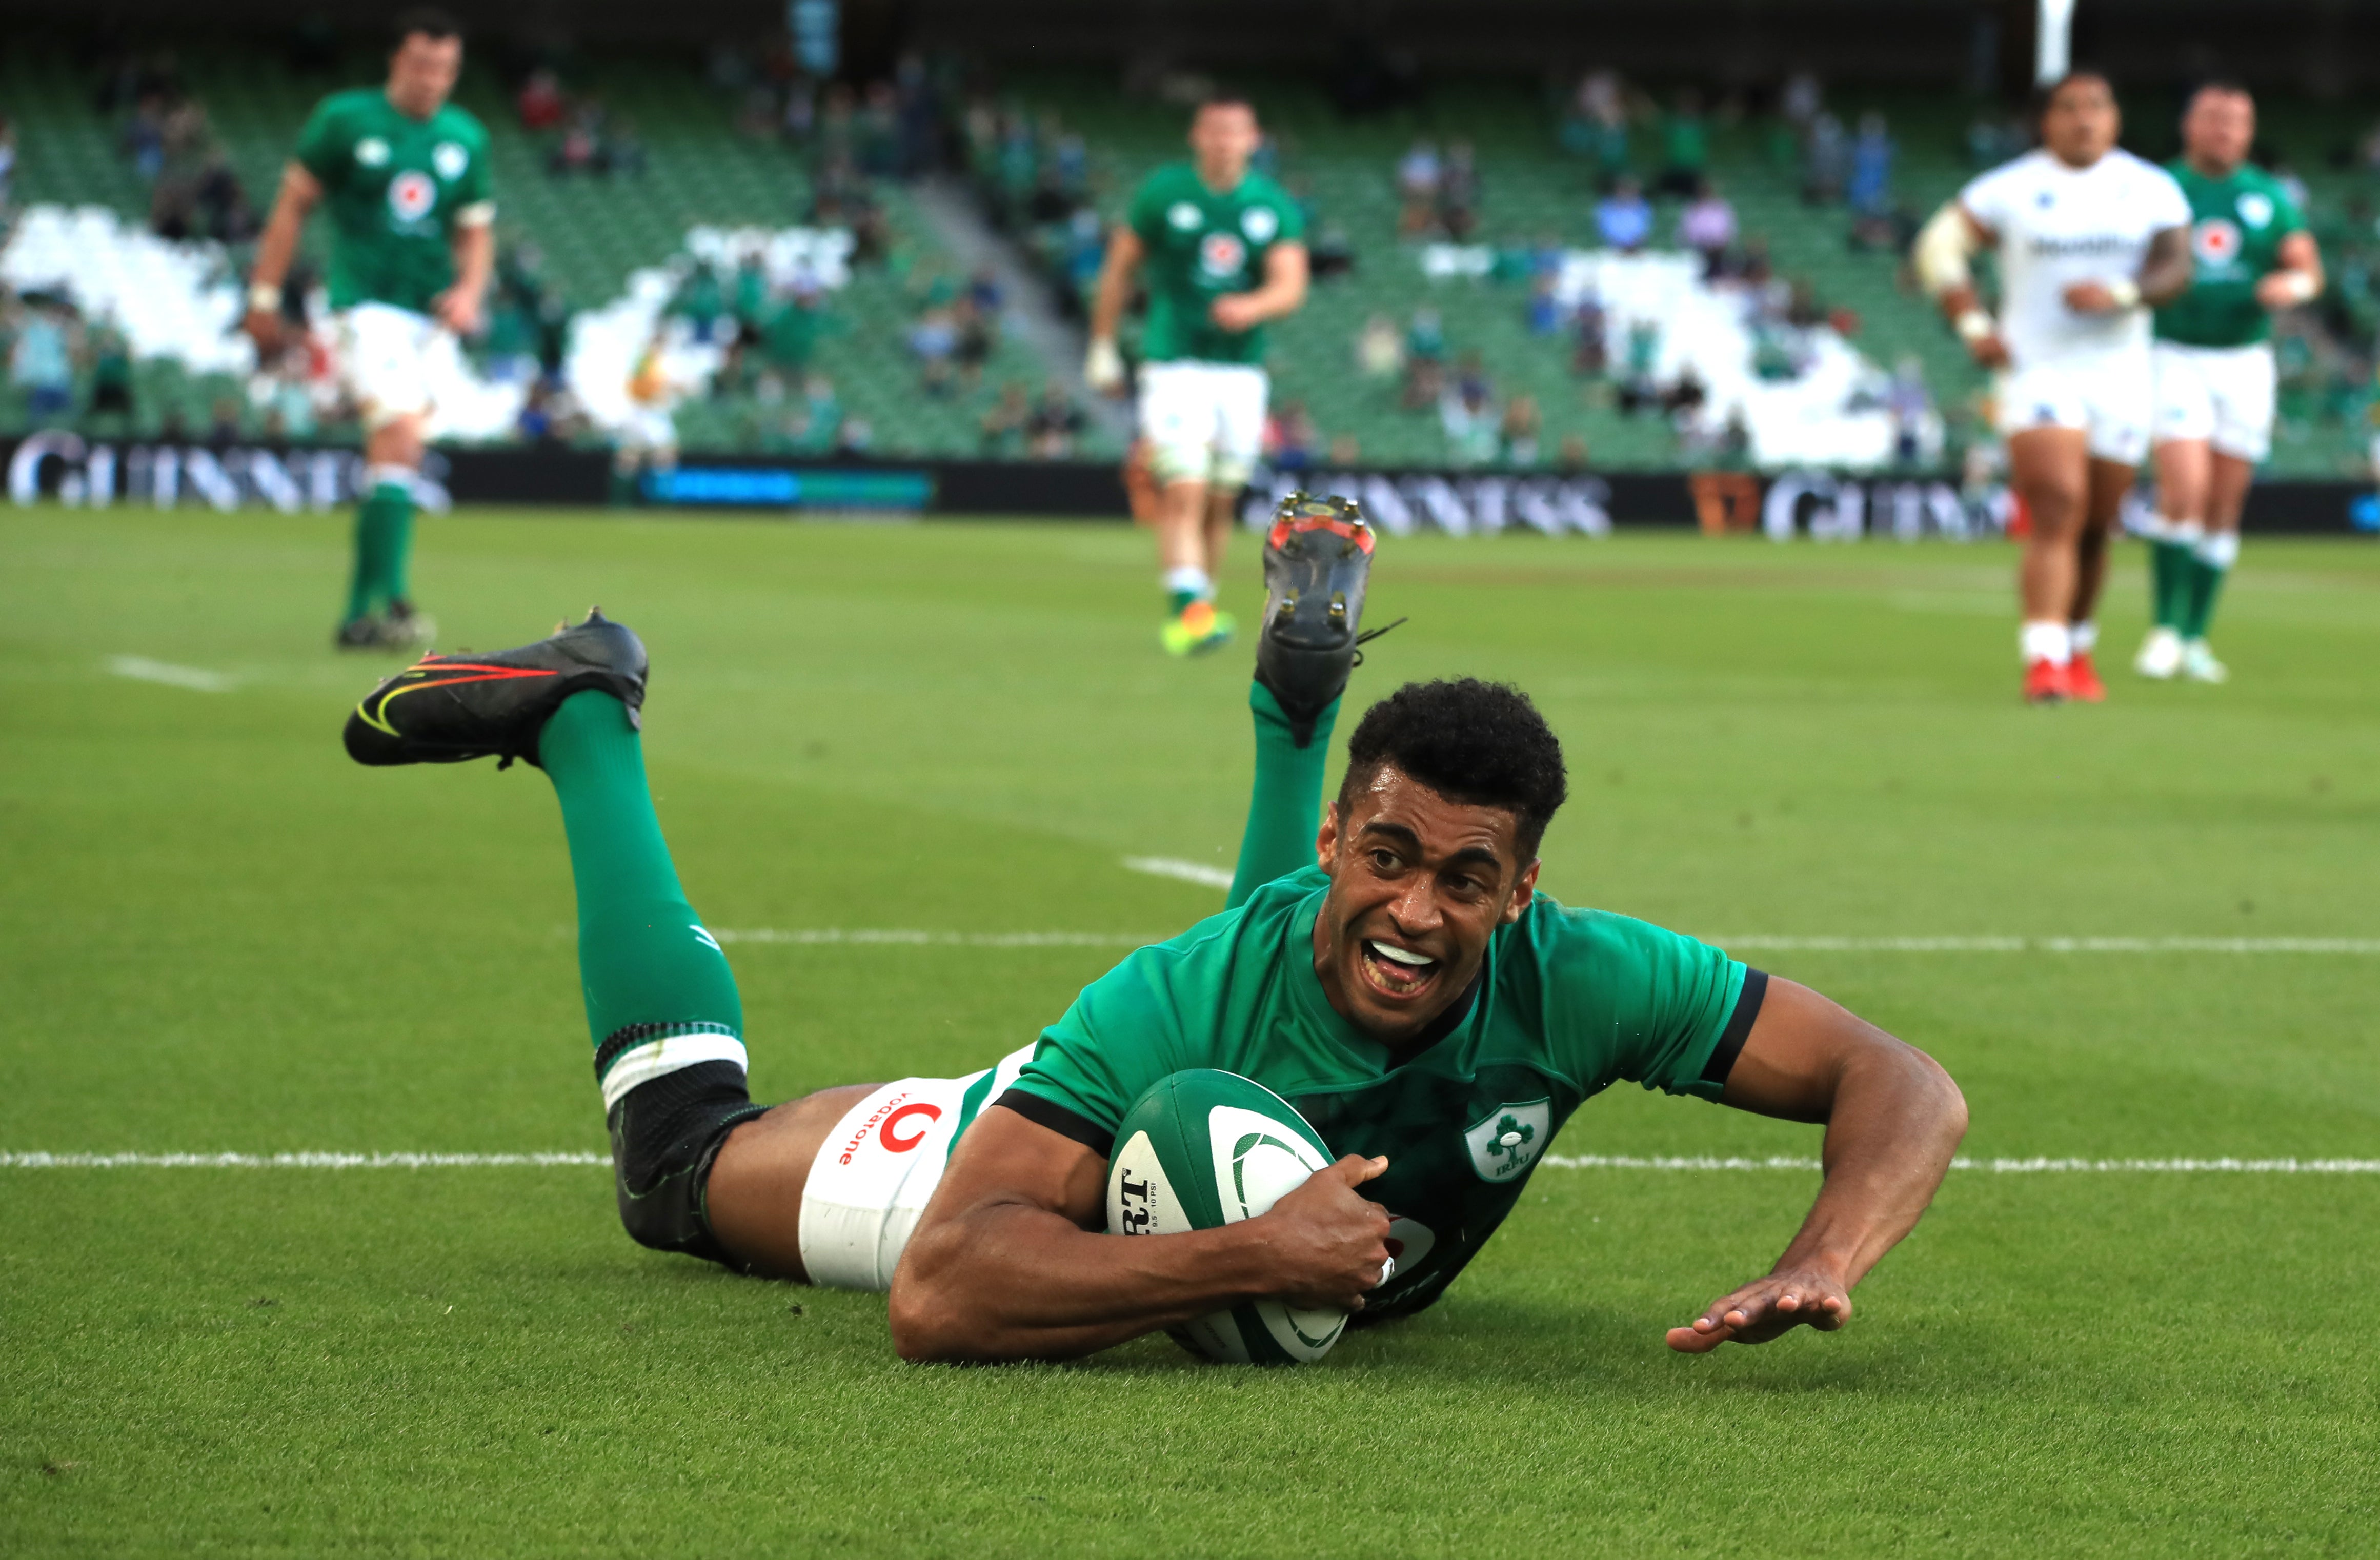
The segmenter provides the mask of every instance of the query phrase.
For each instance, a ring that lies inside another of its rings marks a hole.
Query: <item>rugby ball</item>
[[[1110,1232],[1128,1236],[1156,1235],[1219,1227],[1265,1214],[1283,1195],[1333,1161],[1320,1135],[1288,1103],[1250,1079],[1218,1070],[1192,1070],[1168,1075],[1148,1090],[1123,1117],[1111,1156],[1107,1203]],[[1215,1361],[1285,1365],[1318,1360],[1335,1345],[1346,1324],[1346,1312],[1296,1308],[1277,1300],[1254,1300],[1169,1329],[1185,1349]]]

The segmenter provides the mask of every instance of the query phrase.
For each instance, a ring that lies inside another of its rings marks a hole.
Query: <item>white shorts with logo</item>
[[[371,430],[404,417],[426,416],[435,404],[434,385],[443,379],[459,380],[465,373],[457,343],[452,333],[425,315],[390,305],[368,302],[357,305],[333,317],[334,357],[344,387],[359,409],[365,428]]]
[[[2034,428],[2058,427],[2085,430],[2091,456],[2127,465],[2137,465],[2148,453],[2155,391],[2149,355],[2123,352],[2074,357],[2014,368],[2000,378],[1997,392],[1998,427],[2002,435],[2013,435]]]
[[[2277,366],[2269,342],[2234,347],[2207,347],[2159,341],[2152,348],[2155,378],[2155,439],[2208,441],[2216,452],[2252,463],[2261,463],[2269,455],[2276,401]]]
[[[903,1251],[949,1159],[965,1095],[988,1078],[987,1106],[1014,1080],[1037,1048],[1030,1044],[1011,1054],[992,1069],[955,1079],[910,1078],[881,1086],[847,1111],[823,1142],[811,1166],[799,1213],[798,1245],[809,1280],[819,1286],[882,1291],[888,1288]]]
[[[1261,453],[1269,384],[1264,369],[1257,366],[1180,361],[1145,364],[1140,371],[1139,426],[1149,446],[1151,469],[1160,482],[1200,480],[1233,489],[1246,481]]]

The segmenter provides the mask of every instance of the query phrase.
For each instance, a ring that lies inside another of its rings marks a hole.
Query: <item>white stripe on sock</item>
[[[734,1036],[712,1033],[662,1037],[621,1053],[601,1080],[604,1107],[607,1112],[625,1094],[642,1083],[701,1063],[727,1060],[748,1071],[747,1049]]]

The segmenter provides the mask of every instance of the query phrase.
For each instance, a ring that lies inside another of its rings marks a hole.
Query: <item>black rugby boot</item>
[[[1270,691],[1289,720],[1296,746],[1309,746],[1318,716],[1343,692],[1354,666],[1360,663],[1359,645],[1382,632],[1358,633],[1376,535],[1353,501],[1334,496],[1316,498],[1300,491],[1289,495],[1276,510],[1264,551],[1264,574],[1268,593],[1257,657],[1256,679]]]
[[[430,656],[383,682],[362,700],[346,720],[344,742],[352,758],[369,766],[456,762],[496,755],[507,768],[516,757],[537,766],[539,739],[544,723],[570,695],[593,688],[618,696],[637,722],[647,683],[648,659],[643,645],[628,628],[604,618],[598,608],[579,625],[565,624],[544,641],[486,656],[464,652]]]

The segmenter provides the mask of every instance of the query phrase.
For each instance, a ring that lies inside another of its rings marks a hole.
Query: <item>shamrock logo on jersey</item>
[[[1531,1102],[1504,1102],[1466,1130],[1464,1137],[1475,1172],[1485,1180],[1498,1183],[1513,1179],[1530,1167],[1541,1154],[1551,1127],[1549,1100],[1542,1099]]]
[[[1251,207],[1244,212],[1241,221],[1242,229],[1251,242],[1259,245],[1269,243],[1279,232],[1279,217],[1269,208]]]
[[[442,141],[434,148],[431,160],[433,167],[441,178],[451,181],[460,178],[468,164],[468,153],[463,146],[454,141]]]
[[[2272,221],[2275,214],[2275,207],[2270,198],[2261,192],[2248,191],[2239,196],[2235,205],[2240,218],[2249,227],[2261,230]]]
[[[434,204],[437,197],[437,186],[428,175],[408,169],[395,176],[388,186],[388,201],[393,212],[401,222],[415,222],[426,215]]]

